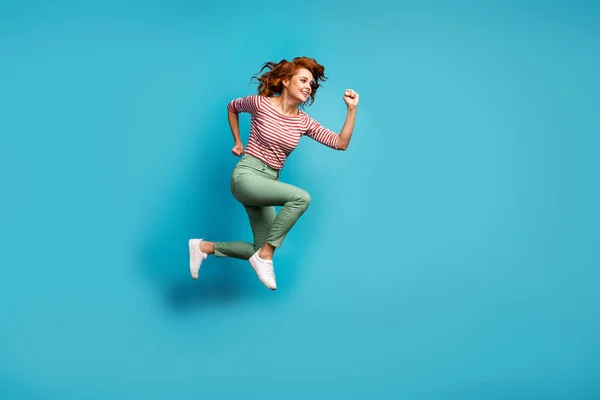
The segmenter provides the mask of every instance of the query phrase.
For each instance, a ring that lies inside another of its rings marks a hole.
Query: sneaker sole
[[[190,239],[188,243],[189,251],[189,261],[190,265],[189,266],[190,270],[190,274],[193,280],[197,280],[198,276],[194,277],[193,270],[195,269],[195,265],[193,262],[194,244],[192,240]]]

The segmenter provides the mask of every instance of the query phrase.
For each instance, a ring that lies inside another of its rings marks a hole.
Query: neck
[[[287,92],[284,91],[281,95],[277,97],[276,108],[284,114],[293,116],[297,115],[298,111],[297,107],[298,105],[297,101],[293,100],[288,96]]]

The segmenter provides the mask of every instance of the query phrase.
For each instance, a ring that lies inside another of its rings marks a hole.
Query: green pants
[[[280,174],[278,170],[273,169],[258,159],[245,153],[234,169],[231,177],[230,188],[234,198],[243,205],[248,215],[253,235],[253,243],[242,241],[214,242],[215,257],[230,257],[247,260],[267,242],[277,248],[280,247],[287,234],[300,217],[307,209],[311,200],[310,196],[305,190],[279,181]],[[277,214],[274,206],[282,206]]]

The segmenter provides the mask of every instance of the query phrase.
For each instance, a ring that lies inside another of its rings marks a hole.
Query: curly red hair
[[[282,81],[291,79],[298,69],[304,68],[311,72],[313,79],[311,83],[312,90],[310,96],[310,100],[302,104],[303,107],[306,103],[313,104],[317,90],[321,86],[319,82],[323,82],[328,78],[324,75],[325,67],[312,58],[303,56],[295,57],[291,62],[284,59],[278,63],[272,62],[266,62],[261,69],[258,74],[262,73],[267,67],[269,70],[259,77],[257,74],[250,79],[256,79],[259,83],[257,90],[259,95],[267,96],[271,96],[282,93],[284,87]]]

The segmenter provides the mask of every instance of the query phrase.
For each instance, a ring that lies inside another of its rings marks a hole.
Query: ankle
[[[268,260],[272,260],[275,251],[275,247],[267,243],[268,244],[263,245],[259,251],[258,256],[262,259]]]
[[[208,242],[203,240],[203,241],[200,242],[199,247],[201,252],[209,255],[214,253],[214,243],[212,242]]]

